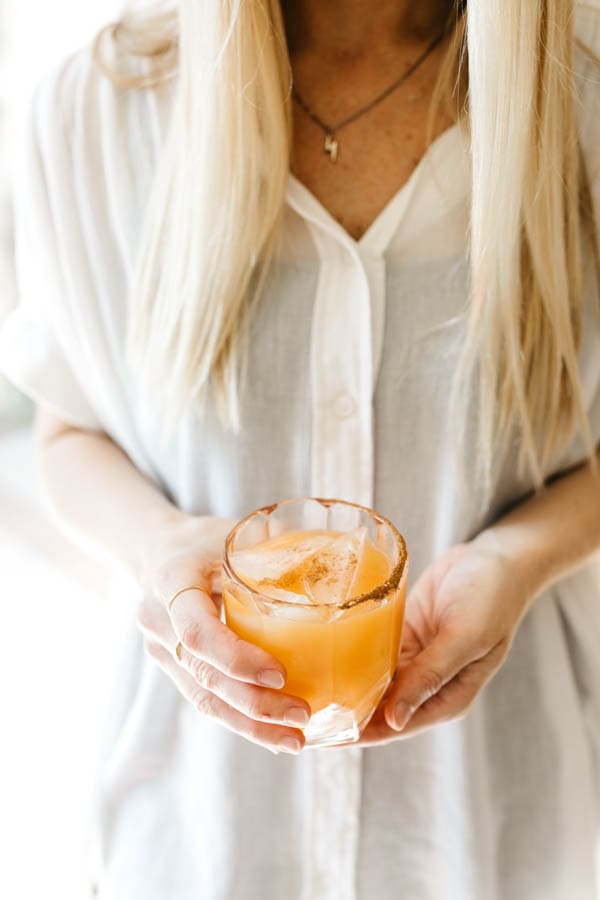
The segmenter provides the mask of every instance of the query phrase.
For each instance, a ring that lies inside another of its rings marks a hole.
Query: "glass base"
[[[306,741],[306,748],[333,746],[357,741],[372,715],[372,711],[358,723],[355,711],[335,704],[331,704],[312,715],[308,725],[303,731]]]

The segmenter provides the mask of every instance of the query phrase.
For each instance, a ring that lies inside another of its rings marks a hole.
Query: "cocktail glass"
[[[403,625],[408,569],[408,555],[404,539],[392,523],[377,512],[355,504],[331,499],[304,498],[282,501],[253,512],[236,525],[226,539],[222,589],[226,623],[240,637],[264,648],[284,664],[287,672],[285,692],[305,699],[311,707],[312,716],[304,731],[307,747],[329,746],[358,740],[390,683],[396,669]]]

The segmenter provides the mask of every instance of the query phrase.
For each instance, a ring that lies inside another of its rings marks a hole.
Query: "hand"
[[[470,542],[453,546],[424,570],[410,592],[407,602],[403,639],[396,677],[358,743],[365,745],[375,745],[417,734],[439,723],[464,717],[477,694],[501,666],[507,654],[519,624],[533,596],[524,579],[520,577],[515,563],[504,553],[489,530]]]
[[[148,554],[147,576],[144,580],[144,597],[138,611],[138,624],[145,638],[145,649],[172,680],[183,695],[200,713],[216,720],[232,731],[272,751],[298,753],[304,745],[304,736],[298,727],[307,724],[311,709],[304,700],[280,692],[286,677],[284,666],[267,652],[237,637],[220,619],[220,568],[225,537],[233,525],[231,521],[207,517],[185,517],[168,530]],[[168,610],[169,601],[178,589],[194,584],[200,588],[180,593]]]

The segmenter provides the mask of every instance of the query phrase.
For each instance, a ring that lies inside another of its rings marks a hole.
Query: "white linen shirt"
[[[410,553],[410,582],[445,548],[471,537],[532,488],[516,475],[514,453],[496,461],[494,501],[482,513],[476,492],[461,491],[453,465],[447,392],[464,337],[469,291],[466,251],[470,171],[467,142],[457,125],[441,135],[360,240],[353,240],[300,181],[289,174],[282,245],[253,321],[242,433],[235,437],[222,428],[211,402],[202,416],[191,410],[168,447],[159,445],[156,410],[123,359],[128,289],[143,211],[168,121],[170,89],[119,93],[94,69],[89,48],[73,57],[39,88],[34,103],[25,179],[21,184],[18,247],[22,300],[0,331],[0,366],[23,390],[73,424],[106,432],[175,504],[192,513],[236,518],[280,498],[306,495],[335,496],[373,506],[396,522],[405,535]],[[199,716],[145,654],[134,621],[123,660],[98,790],[96,844],[100,900],[527,900],[591,900],[595,895],[594,851],[597,838],[600,747],[600,587],[593,562],[545,591],[524,620],[503,669],[477,698],[468,718],[380,748],[304,751],[299,757],[275,756]],[[590,66],[580,55],[581,135],[600,209],[600,100]],[[600,442],[600,334],[591,317],[592,295],[579,362],[595,440]],[[548,470],[556,474],[584,458],[579,439]],[[585,36],[600,35],[590,13]],[[474,453],[474,427],[470,429],[466,453]]]

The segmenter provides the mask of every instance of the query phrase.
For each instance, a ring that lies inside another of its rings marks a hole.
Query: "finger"
[[[202,714],[217,721],[231,731],[274,752],[284,752],[296,754],[303,748],[305,740],[303,734],[296,729],[275,724],[266,723],[249,718],[229,705],[219,697],[199,685],[173,658],[170,652],[160,644],[153,641],[145,640],[145,648],[148,653],[173,681],[184,697]]]
[[[215,595],[215,594],[219,595],[219,599],[221,599],[222,591],[222,563],[220,562],[215,565],[212,571],[212,594]]]
[[[468,665],[419,708],[401,731],[391,728],[386,720],[386,703],[385,699],[377,709],[358,741],[333,746],[376,746],[412,737],[438,724],[453,720],[460,720],[466,716],[476,696],[491,679],[500,666],[505,654],[505,648],[500,641],[485,657]]]
[[[485,655],[486,651],[482,650],[466,632],[445,629],[440,631],[432,643],[428,646],[410,662],[399,670],[385,706],[385,716],[389,726],[400,731],[420,707],[434,696],[465,667]]]
[[[311,712],[310,707],[304,699],[230,678],[204,660],[192,655],[184,648],[173,654],[182,666],[194,679],[197,683],[249,718],[261,721],[271,721],[302,728],[308,724]]]
[[[476,677],[475,671],[463,681],[463,675],[481,664],[474,663],[449,682],[436,694],[422,705],[408,721],[404,728],[400,731],[390,727],[385,716],[385,707],[379,708],[361,736],[359,746],[376,746],[412,737],[442,722],[464,718],[478,692],[483,686],[486,679]]]
[[[386,721],[384,703],[378,708],[356,744],[360,746],[376,746],[412,737],[438,724],[464,718],[470,710],[473,700],[497,670],[502,660],[502,649],[495,648],[486,657],[467,666],[419,708],[400,732],[390,727]]]
[[[198,589],[189,589],[177,596],[169,611],[172,627],[185,649],[231,678],[276,689],[284,686],[286,675],[285,668],[281,662],[264,650],[240,638],[220,620],[217,608],[208,594]]]
[[[402,730],[402,736],[413,736],[439,723],[462,719],[467,715],[475,698],[497,670],[502,660],[504,650],[498,645],[483,658],[468,665],[462,670],[436,694],[420,706]]]
[[[193,655],[182,646],[172,628],[170,619],[163,605],[156,602],[141,605],[138,615],[138,623],[145,637],[152,643],[158,643],[195,679],[198,684],[218,696],[234,708],[251,718],[263,721],[271,721],[304,728],[308,723],[311,712],[309,705],[303,699],[229,678],[204,660]]]

